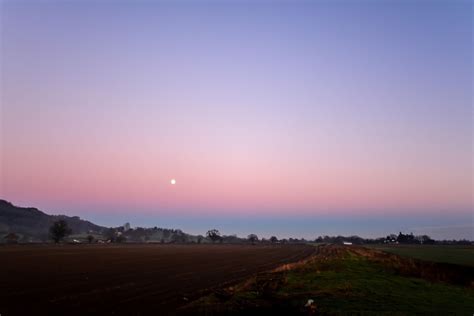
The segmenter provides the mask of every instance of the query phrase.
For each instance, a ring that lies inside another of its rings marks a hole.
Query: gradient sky
[[[35,206],[47,212],[77,215],[105,225],[119,225],[126,221],[143,226],[171,226],[201,234],[214,226],[225,233],[313,237],[323,234],[357,234],[370,237],[403,230],[428,233],[439,238],[474,238],[473,213],[472,2],[464,1],[103,1],[1,1],[1,173],[0,197],[20,205]]]

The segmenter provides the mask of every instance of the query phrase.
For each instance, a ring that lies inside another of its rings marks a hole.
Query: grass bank
[[[212,315],[226,314],[243,315],[256,314],[325,315],[471,315],[474,311],[474,268],[464,267],[457,271],[457,266],[422,262],[384,253],[371,249],[336,246],[319,246],[319,252],[313,259],[284,271],[261,274],[234,287],[220,290],[189,305],[184,311],[201,314]],[[310,298],[314,303],[309,307],[304,307]]]

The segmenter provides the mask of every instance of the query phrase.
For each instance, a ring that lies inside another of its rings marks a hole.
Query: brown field
[[[15,315],[72,314],[79,315],[96,314],[157,315],[172,314],[175,309],[215,289],[238,282],[259,272],[265,271],[286,263],[298,261],[316,252],[316,247],[300,245],[285,246],[217,245],[46,245],[27,246],[0,246],[0,315],[5,316]]]

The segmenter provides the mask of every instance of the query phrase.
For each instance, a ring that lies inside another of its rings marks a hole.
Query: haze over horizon
[[[0,197],[20,206],[34,206],[48,213],[76,215],[109,227],[129,222],[136,226],[155,226],[179,228],[186,232],[204,234],[206,229],[217,228],[226,234],[256,234],[314,238],[320,235],[358,235],[371,238],[401,231],[428,234],[435,238],[474,238],[473,212],[472,5],[471,1],[285,1],[173,2],[119,1],[1,1],[1,138]]]

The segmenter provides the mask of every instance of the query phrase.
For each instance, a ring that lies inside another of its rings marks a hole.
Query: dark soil
[[[236,283],[260,272],[269,270],[283,264],[298,261],[315,253],[315,247],[299,245],[285,246],[215,245],[41,245],[33,246],[20,245],[0,248],[0,312],[1,316],[22,315],[171,315],[177,308],[216,289]]]

